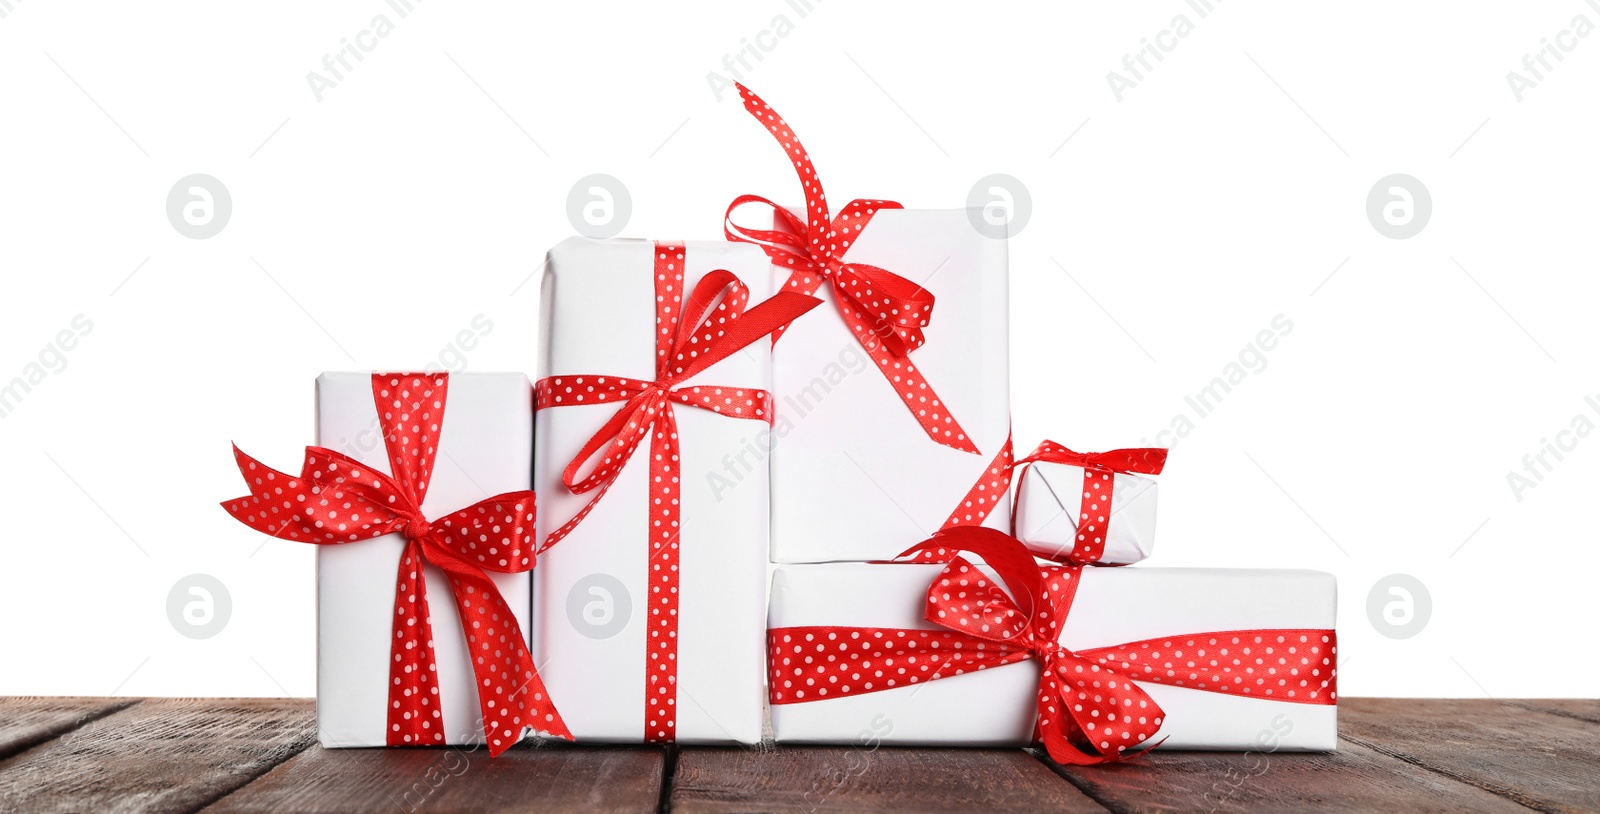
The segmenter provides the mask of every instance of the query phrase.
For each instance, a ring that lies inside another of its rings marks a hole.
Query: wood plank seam
[[[1513,701],[1508,703],[1512,706],[1531,711],[1549,714],[1573,720],[1592,725],[1596,724],[1596,719],[1551,706],[1540,705],[1537,701]]]
[[[671,797],[678,760],[678,746],[675,742],[667,745],[664,750],[660,782],[660,792],[657,809],[660,814],[669,814],[671,807]]]
[[[1133,814],[1134,809],[1119,805],[1102,794],[1096,792],[1093,787],[1065,771],[1061,765],[1050,759],[1044,750],[1035,748],[1025,750],[1038,761],[1042,763],[1065,782],[1075,787],[1081,793],[1106,810],[1115,814]]]
[[[19,741],[8,750],[0,753],[0,764],[13,758],[25,754],[31,750],[51,743],[78,731],[88,725],[113,714],[121,712],[140,703],[145,699],[131,698],[124,703],[110,705],[85,715],[59,730],[41,732],[37,738],[28,738]]]
[[[196,814],[211,807],[227,797],[244,789],[279,766],[296,757],[310,748],[317,745],[315,736],[307,742],[289,752],[283,754],[282,759],[275,763],[261,767],[260,771],[250,775],[239,775],[241,782],[226,788],[218,788],[217,793],[202,801],[191,810]]]
[[[1340,739],[1345,740],[1458,782],[1470,785],[1530,809],[1550,814],[1570,814],[1571,809],[1522,794],[1513,789],[1484,781],[1474,776],[1432,765],[1422,759],[1404,752],[1359,737],[1341,734]]]

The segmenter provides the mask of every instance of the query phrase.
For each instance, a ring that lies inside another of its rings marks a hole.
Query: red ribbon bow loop
[[[1042,663],[1035,736],[1056,762],[1086,765],[1128,759],[1157,746],[1129,752],[1159,733],[1166,713],[1136,681],[1297,703],[1330,705],[1336,702],[1335,636],[1333,630],[1265,629],[1187,634],[1074,651],[1059,644],[1062,626],[1071,611],[1083,567],[1039,566],[1020,542],[1002,532],[971,525],[948,528],[901,554],[902,559],[933,551],[947,563],[928,588],[925,618],[941,630],[816,626],[776,628],[769,631],[769,700],[774,704],[788,704],[881,691],[1032,659]],[[998,585],[962,554],[979,557],[1000,577]],[[1194,656],[1206,656],[1214,647],[1218,658],[1196,668]]]
[[[537,408],[624,401],[615,415],[592,436],[563,470],[563,483],[576,494],[595,492],[595,496],[568,522],[548,535],[539,550],[553,546],[577,527],[610,488],[641,442],[655,430],[660,449],[652,447],[656,460],[677,461],[676,425],[672,401],[739,419],[771,421],[771,395],[764,390],[704,385],[680,388],[679,384],[753,343],[822,303],[817,298],[784,291],[747,310],[748,288],[729,271],[715,270],[702,277],[682,309],[688,320],[681,319],[678,305],[684,247],[680,244],[657,244],[657,336],[656,380],[647,381],[611,376],[552,376],[535,384]],[[590,462],[595,464],[587,476],[581,473]]]
[[[674,403],[739,419],[771,421],[771,394],[759,389],[684,384],[687,380],[762,338],[820,304],[817,298],[786,290],[747,310],[748,288],[730,272],[718,269],[701,278],[680,310],[685,246],[660,242],[655,246],[656,326],[656,380],[646,381],[610,376],[553,376],[535,383],[536,407],[543,408],[623,401],[617,412],[589,439],[563,471],[563,484],[576,493],[595,493],[574,517],[548,535],[539,548],[545,551],[569,535],[598,504],[646,437],[651,438],[649,459],[656,468],[652,483],[649,533],[652,589],[665,605],[653,616],[645,691],[645,720],[652,726],[643,733],[647,742],[675,741],[679,522],[679,445]],[[593,461],[593,469],[585,476],[582,471]]]
[[[1059,644],[1060,628],[1071,607],[1081,568],[1040,568],[1023,545],[1003,532],[971,525],[949,528],[901,555],[907,557],[929,547],[977,555],[994,570],[1009,593],[1003,591],[959,553],[951,559],[929,589],[926,619],[936,625],[995,643],[1038,659],[1042,665],[1036,734],[1054,760],[1085,766],[1125,759],[1125,751],[1151,738],[1165,715],[1153,699],[1127,676]]]
[[[851,201],[832,222],[823,189],[808,155],[786,122],[760,98],[741,84],[737,87],[747,111],[769,129],[792,161],[803,185],[808,219],[804,221],[761,195],[743,195],[733,199],[725,213],[725,236],[729,241],[750,243],[761,247],[776,265],[792,269],[783,290],[811,295],[827,282],[842,319],[929,436],[938,443],[966,452],[980,452],[907,356],[926,342],[922,329],[930,323],[935,297],[916,283],[879,267],[844,260],[848,248],[879,210],[903,208],[894,201],[860,199]],[[750,203],[772,209],[776,230],[747,229],[734,223],[733,212]],[[772,332],[776,343],[786,326]]]
[[[400,532],[406,539],[397,574],[396,611],[391,648],[387,742],[391,746],[444,744],[445,738],[438,699],[430,613],[421,564],[439,567],[451,584],[473,662],[483,728],[491,756],[497,756],[519,740],[526,726],[568,739],[573,738],[544,689],[515,616],[486,572],[521,573],[534,567],[535,494],[531,491],[502,493],[430,522],[420,512],[436,456],[436,442],[448,389],[447,374],[373,374],[373,389],[392,473],[388,474],[332,450],[307,446],[299,477],[274,470],[234,447],[235,459],[251,494],[221,504],[235,519],[267,535],[318,545],[346,544]]]

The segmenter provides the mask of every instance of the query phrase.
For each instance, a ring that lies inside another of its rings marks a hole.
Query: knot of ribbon
[[[274,470],[234,447],[236,463],[251,494],[221,504],[235,519],[269,536],[317,545],[347,544],[399,532],[405,539],[397,576],[388,697],[387,740],[390,747],[445,744],[426,584],[421,565],[431,565],[442,571],[452,587],[472,661],[484,735],[491,755],[497,756],[519,740],[527,726],[568,740],[572,737],[544,688],[514,614],[487,573],[522,573],[534,568],[535,495],[531,490],[499,494],[429,522],[420,510],[434,466],[440,425],[448,391],[448,374],[373,374],[372,386],[390,467],[390,474],[329,449],[307,446],[298,476]]]
[[[1158,734],[1166,714],[1139,681],[1296,703],[1332,705],[1336,698],[1333,630],[1267,629],[1182,634],[1105,647],[1071,650],[1060,643],[1061,628],[1071,611],[1083,568],[1038,565],[1023,545],[1003,532],[970,525],[948,528],[908,550],[902,557],[933,547],[955,553],[928,587],[924,617],[935,630],[824,626],[777,628],[769,631],[770,703],[802,703],[893,689],[1027,660],[1038,661],[1041,675],[1034,737],[1057,762],[1086,765],[1132,758],[1160,742],[1132,751]],[[980,557],[998,577],[997,582],[964,555]]]
[[[738,419],[772,421],[771,394],[759,389],[687,383],[689,379],[766,336],[822,302],[814,297],[786,290],[748,309],[748,289],[733,273],[719,269],[703,276],[681,307],[685,246],[677,243],[657,243],[654,252],[656,300],[656,379],[648,381],[613,376],[567,375],[543,378],[534,385],[538,409],[622,402],[615,414],[587,441],[563,471],[562,483],[576,494],[595,494],[572,518],[547,536],[539,550],[553,546],[577,528],[604,496],[646,437],[651,439],[649,459],[652,466],[648,539],[652,595],[660,597],[660,607],[653,608],[645,682],[646,742],[675,741],[679,548],[679,439],[674,407],[679,404]],[[582,471],[593,461],[593,468],[586,476]]]
[[[807,218],[803,219],[765,197],[745,194],[733,199],[725,213],[724,229],[727,240],[761,246],[775,265],[792,270],[783,289],[811,296],[827,283],[842,319],[928,435],[940,444],[975,454],[980,452],[907,356],[925,343],[923,329],[929,324],[936,298],[921,286],[884,268],[845,260],[847,250],[880,210],[904,208],[897,202],[873,199],[854,199],[831,221],[826,198],[809,156],[786,122],[767,104],[743,85],[737,85],[746,110],[769,129],[795,166],[804,190]],[[733,212],[749,203],[771,208],[775,229],[748,229],[734,223]],[[775,343],[787,326],[782,326],[772,333]]]

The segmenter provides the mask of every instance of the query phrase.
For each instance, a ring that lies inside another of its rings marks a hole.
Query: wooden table
[[[997,811],[1011,812],[1300,811],[1600,811],[1600,701],[1537,701],[1340,699],[1341,750],[1330,754],[1155,753],[1126,764],[1088,768],[1060,767],[1033,751],[1019,749],[683,748],[546,745],[519,747],[492,761],[482,749],[324,750],[314,743],[314,702],[308,700],[0,698],[0,812],[672,812]]]

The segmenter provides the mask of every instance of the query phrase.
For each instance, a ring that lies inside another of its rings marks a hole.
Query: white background
[[[1320,567],[1341,579],[1342,690],[1350,695],[1595,696],[1595,505],[1600,441],[1585,438],[1518,500],[1506,478],[1581,413],[1600,423],[1584,396],[1599,394],[1594,237],[1600,35],[1587,36],[1518,102],[1505,75],[1580,15],[1600,19],[1582,0],[1504,4],[1478,12],[1457,4],[1292,4],[1226,0],[1202,20],[1184,1],[958,8],[826,1],[802,18],[782,0],[696,4],[422,2],[403,20],[381,0],[237,4],[0,2],[0,271],[4,280],[0,384],[21,373],[81,313],[94,327],[1,421],[0,694],[313,695],[313,551],[238,526],[215,503],[243,494],[227,443],[288,467],[311,438],[312,379],[322,370],[460,365],[453,344],[481,313],[493,327],[462,354],[471,370],[533,369],[539,266],[545,248],[571,233],[564,201],[575,180],[596,171],[623,179],[633,197],[628,236],[718,238],[724,204],[741,192],[798,202],[799,187],[780,151],[729,95],[718,102],[706,78],[748,39],[774,45],[747,79],[799,129],[837,206],[852,197],[891,197],[913,207],[960,207],[977,178],[999,171],[1023,180],[1034,201],[1030,220],[1012,243],[1013,398],[1019,446],[1047,436],[1083,450],[1152,443],[1179,413],[1193,421],[1164,475],[1156,565]],[[232,220],[209,240],[181,236],[164,213],[168,189],[190,172],[214,175],[232,192]],[[1369,188],[1391,172],[1416,176],[1432,191],[1432,220],[1409,240],[1380,236],[1364,211]],[[194,572],[222,580],[233,606],[223,632],[204,641],[181,637],[167,617],[168,590]],[[1391,641],[1368,620],[1366,595],[1382,576],[1414,575],[1431,594],[1432,616],[1418,636]],[[1185,404],[1281,313],[1293,331],[1203,419]],[[1105,76],[1183,13],[1196,25],[1120,102]],[[383,13],[395,29],[318,101],[305,76]],[[781,13],[794,25],[785,37],[761,36]]]

